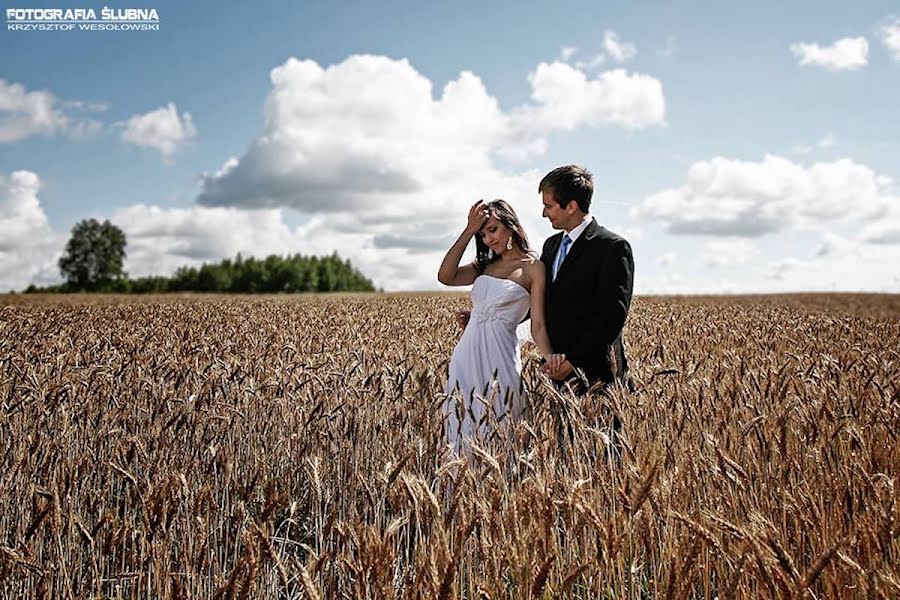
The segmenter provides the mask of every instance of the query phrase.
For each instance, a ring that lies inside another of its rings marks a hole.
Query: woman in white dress
[[[544,309],[546,278],[544,265],[530,249],[527,238],[512,208],[502,199],[486,203],[478,201],[471,207],[465,229],[447,253],[438,271],[438,280],[445,285],[460,286],[474,284],[471,291],[472,309],[469,320],[451,358],[444,411],[447,417],[447,440],[458,452],[474,437],[482,435],[489,421],[489,409],[497,420],[521,418],[526,408],[521,376],[521,360],[516,328],[531,310],[531,337],[552,370],[565,356],[553,354],[545,326]],[[472,237],[476,237],[476,261],[460,267],[460,260]]]

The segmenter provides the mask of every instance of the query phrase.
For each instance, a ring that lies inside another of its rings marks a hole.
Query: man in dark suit
[[[593,185],[592,174],[580,166],[568,165],[553,170],[544,177],[539,185],[543,206],[543,214],[560,233],[551,237],[544,243],[541,259],[546,267],[547,279],[545,308],[547,329],[554,352],[565,354],[567,358],[556,371],[547,374],[556,381],[580,379],[582,384],[574,387],[583,391],[588,387],[624,379],[627,365],[621,334],[631,304],[634,266],[631,247],[625,239],[599,225],[589,214]]]
[[[544,243],[541,259],[546,268],[547,280],[545,306],[546,327],[554,352],[564,354],[567,358],[554,372],[545,367],[546,374],[561,387],[567,387],[580,395],[590,390],[602,393],[608,384],[624,380],[627,364],[621,334],[631,304],[634,266],[631,247],[624,238],[598,225],[589,213],[593,189],[592,174],[583,167],[568,165],[553,170],[541,180],[538,190],[542,197],[543,214],[559,232]],[[603,452],[604,460],[620,465],[622,447],[620,417],[610,413],[607,428],[609,438]],[[564,436],[573,439],[572,427],[558,414],[558,432],[561,451],[565,452]]]

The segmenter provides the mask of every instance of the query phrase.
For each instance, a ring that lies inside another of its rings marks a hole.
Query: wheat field
[[[532,416],[525,422],[502,428],[466,457],[458,458],[443,444],[441,407],[448,361],[459,332],[451,313],[468,305],[465,294],[379,294],[319,296],[0,296],[0,598],[900,598],[900,297],[872,295],[808,295],[741,297],[637,297],[625,331],[633,386],[583,398],[555,391],[537,370],[534,349],[526,346],[525,380],[531,392]],[[620,463],[604,458],[611,414],[622,418],[623,451]]]

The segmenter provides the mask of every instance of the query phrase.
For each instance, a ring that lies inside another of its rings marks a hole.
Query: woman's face
[[[480,232],[486,245],[496,253],[499,254],[506,249],[507,243],[511,235],[511,230],[493,216],[490,216],[481,228]]]

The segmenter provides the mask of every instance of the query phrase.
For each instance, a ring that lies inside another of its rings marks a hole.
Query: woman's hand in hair
[[[468,214],[468,221],[466,231],[472,235],[477,234],[489,216],[489,214],[482,199],[473,204]]]

